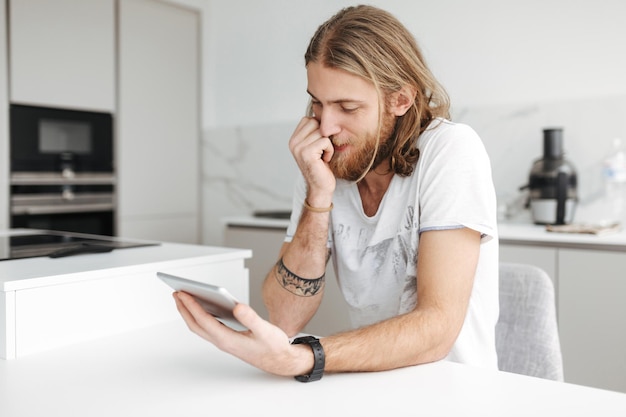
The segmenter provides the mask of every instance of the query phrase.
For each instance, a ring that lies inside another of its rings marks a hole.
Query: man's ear
[[[399,117],[404,115],[411,107],[414,103],[416,97],[416,93],[413,87],[407,85],[403,87],[399,90],[391,94],[390,98],[390,102],[389,111],[394,115]]]

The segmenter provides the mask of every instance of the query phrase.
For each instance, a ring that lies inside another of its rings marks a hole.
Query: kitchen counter
[[[249,227],[256,228],[279,229],[286,229],[289,224],[289,219],[275,219],[262,217],[246,216],[237,216],[235,217],[227,217],[222,220],[226,227]]]
[[[205,261],[209,256],[212,262],[221,262],[251,257],[251,251],[187,244],[152,242],[159,244],[151,246],[117,249],[109,253],[101,254],[86,254],[55,259],[47,257],[38,257],[4,261],[0,261],[0,291],[11,291],[36,287],[43,285],[52,285],[93,280],[123,272],[140,272],[146,269],[167,268],[172,263],[181,266],[192,266]],[[0,231],[0,240],[9,236],[21,235],[35,231],[23,230]]]
[[[168,243],[161,243],[156,245],[119,249],[107,253],[85,254],[60,258],[38,257],[0,261],[0,359],[19,359],[35,353],[178,319],[178,315],[171,294],[173,290],[155,276],[160,271],[226,287],[236,297],[243,302],[249,302],[249,275],[243,261],[252,255],[251,250]],[[1,239],[24,231],[0,231]]]
[[[439,362],[385,372],[333,374],[325,375],[321,381],[304,384],[287,377],[279,377],[267,374],[219,350],[194,334],[180,321],[75,345],[14,361],[0,361],[0,415],[25,417],[122,416],[195,416],[218,415],[241,416],[262,415],[284,416],[357,415],[364,416],[397,415],[451,416],[458,415],[502,416],[626,416],[626,394],[619,393],[501,372],[470,367],[450,362]]]
[[[525,222],[502,222],[498,224],[500,244],[509,244],[554,247],[603,250],[616,251],[626,251],[626,230],[621,230],[620,232],[603,235],[596,235],[577,233],[547,232],[545,226]],[[227,227],[241,227],[275,229],[286,229],[289,224],[289,220],[260,218],[250,216],[227,217],[223,220]]]
[[[626,231],[622,230],[602,235],[578,233],[548,232],[544,226],[525,223],[501,223],[498,225],[500,244],[508,244],[552,247],[582,249],[586,249],[610,251],[626,251]]]

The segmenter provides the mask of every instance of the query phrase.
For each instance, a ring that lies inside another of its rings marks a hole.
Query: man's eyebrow
[[[331,101],[331,103],[341,104],[342,103],[361,103],[364,101],[355,99],[343,98],[345,99],[336,99]],[[313,100],[319,101],[321,100],[317,99],[307,88],[307,92]]]

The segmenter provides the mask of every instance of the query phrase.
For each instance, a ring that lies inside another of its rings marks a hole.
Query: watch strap
[[[319,380],[322,378],[324,372],[325,362],[325,353],[321,344],[318,338],[312,336],[296,337],[292,342],[292,344],[308,344],[312,349],[314,357],[314,364],[313,369],[310,374],[294,376],[297,381],[304,382],[311,382]]]

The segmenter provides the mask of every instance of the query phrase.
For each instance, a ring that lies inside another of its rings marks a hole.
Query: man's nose
[[[339,119],[330,109],[328,110],[324,109],[322,113],[319,121],[320,125],[320,132],[323,137],[330,137],[339,133],[341,130]]]

